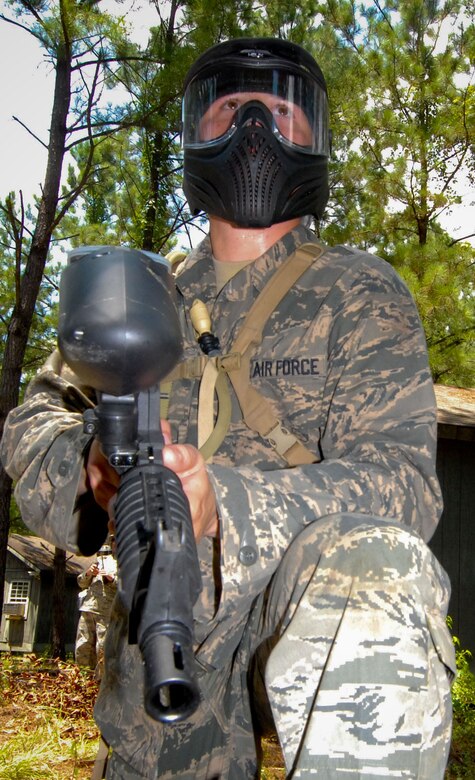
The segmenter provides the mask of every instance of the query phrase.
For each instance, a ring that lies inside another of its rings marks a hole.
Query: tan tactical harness
[[[291,466],[320,461],[318,454],[310,452],[294,434],[286,430],[276,416],[270,403],[250,382],[250,362],[252,354],[262,341],[264,327],[273,311],[305,271],[313,265],[323,255],[324,247],[314,243],[308,243],[300,246],[276,271],[252,305],[228,354],[213,357],[205,356],[190,359],[179,365],[165,380],[167,384],[179,378],[201,378],[198,402],[198,447],[208,462],[225,437],[231,418],[231,401],[226,376],[232,385],[240,406],[244,421],[248,427],[270,442],[279,454]],[[214,398],[216,394],[218,410],[216,423],[214,419]]]

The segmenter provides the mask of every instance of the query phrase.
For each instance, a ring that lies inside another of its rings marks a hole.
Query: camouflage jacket
[[[105,581],[102,576],[88,577],[81,579],[82,575],[78,575],[78,582],[79,586],[86,591],[83,602],[81,602],[80,611],[85,611],[108,617],[110,613],[111,608],[117,589],[117,581]]]
[[[80,589],[84,591],[84,596],[81,602],[80,611],[85,611],[104,616],[108,618],[110,614],[111,606],[117,590],[117,569],[115,560],[113,565],[109,565],[107,575],[113,579],[108,579],[103,576],[103,570],[96,575],[91,574],[86,570],[80,573],[77,577],[77,582]],[[101,561],[99,558],[98,564],[100,567]]]
[[[289,469],[270,445],[243,424],[235,398],[232,424],[209,469],[216,489],[225,547],[224,556],[234,577],[242,546],[259,550],[256,572],[270,557],[279,559],[290,540],[303,525],[323,515],[341,511],[354,511],[394,518],[418,531],[426,541],[433,535],[441,510],[440,490],[435,471],[436,431],[435,400],[421,324],[412,298],[391,266],[373,255],[338,245],[324,251],[323,262],[307,270],[273,313],[265,329],[263,341],[250,364],[250,382],[272,402],[280,421],[322,459],[321,463]],[[99,509],[84,499],[74,512],[84,455],[91,439],[82,429],[82,410],[93,403],[91,389],[77,387],[72,373],[55,352],[29,386],[24,403],[9,414],[0,453],[7,471],[16,482],[16,494],[25,522],[41,536],[66,549],[92,554],[101,545],[96,542]],[[216,295],[215,276],[208,237],[189,256],[177,280],[185,341],[185,358],[200,355],[188,311],[197,296],[207,304],[224,355],[231,344],[248,309],[275,269],[302,243],[316,238],[302,225],[285,236],[266,253],[241,271]],[[198,380],[181,380],[174,384],[168,413],[177,441],[196,443]]]

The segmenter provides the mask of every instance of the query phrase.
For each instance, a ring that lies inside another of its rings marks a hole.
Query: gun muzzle
[[[194,712],[200,702],[200,695],[194,672],[195,662],[192,645],[192,638],[186,627],[177,623],[171,623],[151,626],[139,643],[145,667],[145,709],[152,718],[163,723],[173,723],[187,718]]]

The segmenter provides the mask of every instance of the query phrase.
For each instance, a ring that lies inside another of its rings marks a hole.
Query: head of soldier
[[[187,73],[184,87],[183,116],[184,191],[193,215],[202,211],[211,217],[217,217],[246,228],[261,228],[307,215],[321,217],[328,198],[328,159],[330,153],[327,92],[324,77],[317,63],[305,49],[289,41],[271,38],[238,38],[215,45],[202,54]]]

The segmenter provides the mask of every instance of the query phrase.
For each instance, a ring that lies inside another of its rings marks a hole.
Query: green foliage
[[[281,0],[277,3],[273,0],[266,0],[253,8],[253,12],[248,19],[248,34],[252,36],[269,36],[287,38],[304,45],[308,42],[308,32],[316,25],[317,3],[313,0],[301,0],[298,4],[291,0]]]
[[[475,776],[475,676],[470,667],[472,655],[468,649],[462,649],[459,638],[454,635],[453,639],[456,651],[457,675],[452,685],[453,723],[452,746],[449,763],[446,774],[446,780],[455,780],[455,778],[463,778],[470,780]],[[448,626],[452,629],[452,621],[448,617]]]
[[[13,307],[19,302],[21,278],[30,247],[30,237],[27,231],[19,246],[14,234],[14,225],[20,225],[20,219],[17,212],[17,203],[12,193],[4,201],[0,201],[0,359],[3,364],[4,350]],[[57,306],[57,295],[60,265],[57,261],[52,261],[46,266],[40,290],[36,302],[29,341],[23,364],[22,389],[53,349],[56,338]]]
[[[472,655],[470,651],[462,648],[458,637],[453,637],[456,651],[457,675],[452,687],[452,695],[454,714],[456,720],[463,723],[468,728],[475,730],[475,674],[471,671],[470,666]]]
[[[15,499],[12,495],[10,505],[10,520],[9,533],[16,533],[27,536],[31,534],[31,532],[24,523],[22,519],[20,511]]]
[[[408,285],[414,297],[424,325],[433,377],[436,382],[470,387],[475,384],[475,290],[473,278],[473,250],[466,244],[451,244],[448,235],[442,232],[429,235],[424,245],[415,240],[395,244],[391,252],[381,251],[381,255],[395,266],[398,272]]]
[[[426,333],[434,379],[440,383],[475,386],[475,306],[473,282],[475,251],[469,244],[455,241],[440,225],[440,218],[460,200],[460,179],[463,174],[470,183],[475,175],[475,123],[466,121],[474,114],[474,92],[473,88],[475,31],[472,7],[466,7],[463,17],[459,0],[443,3],[426,0],[393,2],[356,6],[346,0],[335,0],[319,5],[323,25],[311,33],[329,81],[334,135],[334,158],[331,165],[331,199],[321,234],[328,243],[348,243],[376,253],[394,265],[407,282],[419,308]]]
[[[181,191],[181,161],[179,141],[182,87],[185,75],[198,53],[222,38],[242,34],[242,26],[251,15],[251,2],[225,3],[193,0],[164,8],[157,5],[157,24],[151,28],[149,40],[143,49],[128,41],[121,40],[116,53],[122,57],[118,75],[128,94],[127,120],[122,129],[106,142],[96,146],[93,168],[76,209],[70,211],[61,224],[61,235],[70,237],[73,244],[96,243],[122,243],[164,253],[170,250],[176,242],[174,235],[179,227],[191,221]],[[86,143],[73,150],[76,166],[70,169],[68,187],[73,190],[83,178],[85,167],[90,164],[90,145]]]

